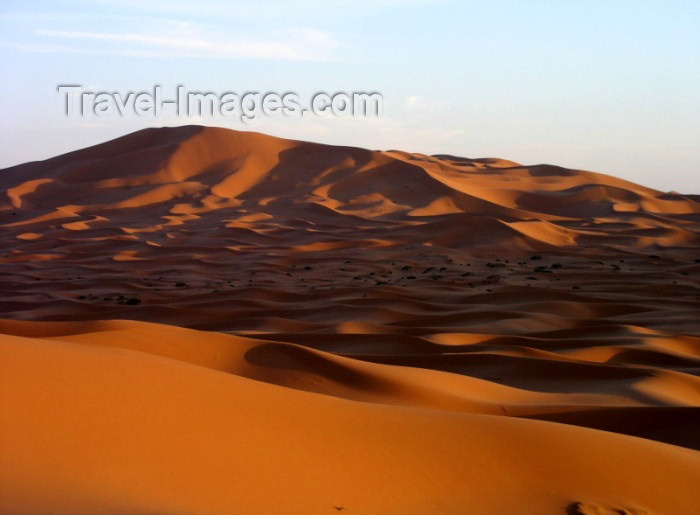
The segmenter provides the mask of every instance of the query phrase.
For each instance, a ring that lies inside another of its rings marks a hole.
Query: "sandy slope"
[[[383,152],[283,140],[263,135],[191,126],[141,131],[98,146],[0,171],[5,198],[0,200],[0,402],[0,509],[7,512],[317,513],[695,513],[700,509],[700,337],[698,333],[700,204],[697,196],[660,192],[608,176],[546,165],[524,166],[509,161]]]

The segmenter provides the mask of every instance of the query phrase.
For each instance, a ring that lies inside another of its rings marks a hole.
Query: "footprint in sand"
[[[625,507],[619,508],[592,502],[574,502],[568,506],[566,511],[567,515],[651,515],[647,511],[639,508]]]

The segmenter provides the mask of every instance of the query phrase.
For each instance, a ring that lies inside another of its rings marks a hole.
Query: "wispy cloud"
[[[245,59],[310,60],[322,60],[332,58],[334,50],[341,45],[328,33],[312,29],[294,28],[269,33],[262,37],[238,37],[234,38],[212,37],[203,37],[190,34],[179,38],[170,34],[136,33],[115,33],[57,30],[35,30],[34,34],[43,38],[64,40],[101,42],[107,45],[93,50],[96,54],[109,51],[116,54]],[[47,45],[38,45],[37,50],[46,50]]]
[[[334,0],[330,2],[326,0],[237,0],[233,2],[229,0],[199,0],[195,2],[188,0],[64,0],[68,5],[73,4],[77,10],[82,11],[85,6],[108,5],[113,11],[138,12],[143,14],[156,13],[160,15],[185,16],[189,19],[205,19],[211,17],[223,17],[230,20],[274,16],[278,19],[297,19],[322,18],[332,14],[342,13],[347,17],[360,17],[377,14],[379,10],[390,10],[448,3],[452,0]]]

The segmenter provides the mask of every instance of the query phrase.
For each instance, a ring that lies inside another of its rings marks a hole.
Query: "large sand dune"
[[[279,139],[260,134],[192,126],[144,130],[94,147],[0,171],[0,318],[0,511],[12,513],[429,513],[694,514],[700,512],[700,284],[700,204],[698,196],[664,193],[606,175],[545,165],[525,166],[510,161],[372,151]]]

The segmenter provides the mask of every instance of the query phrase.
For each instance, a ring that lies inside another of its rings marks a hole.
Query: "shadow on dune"
[[[286,371],[311,373],[329,379],[334,382],[358,389],[376,389],[377,383],[368,375],[327,357],[319,354],[310,349],[295,345],[278,343],[269,343],[256,346],[245,352],[244,357],[245,361],[252,365],[270,369],[281,369]]]
[[[692,449],[700,450],[700,442],[697,437],[698,425],[700,421],[700,408],[694,407],[672,407],[637,406],[633,407],[602,407],[591,410],[579,410],[560,413],[549,413],[521,417],[561,423],[618,433],[658,441]]]
[[[163,163],[163,157],[175,152],[179,144],[202,132],[203,126],[190,125],[170,128],[166,130],[155,128],[144,129],[112,140],[42,161],[21,164],[5,169],[0,176],[0,187],[7,189],[14,187],[23,182],[41,177],[56,178],[68,183],[78,183],[87,180],[93,181],[104,178],[119,178],[136,173],[141,174],[156,172]],[[109,161],[109,167],[103,168],[104,161]]]

